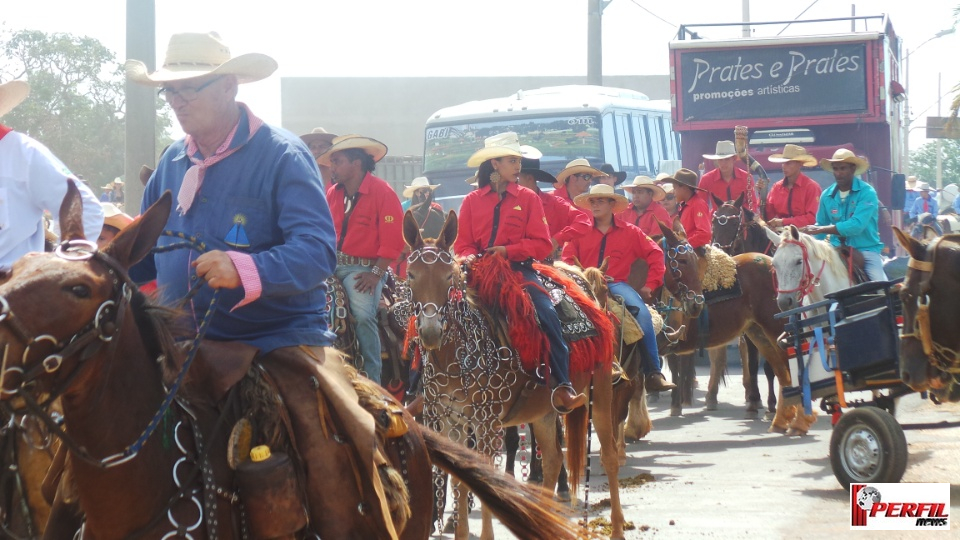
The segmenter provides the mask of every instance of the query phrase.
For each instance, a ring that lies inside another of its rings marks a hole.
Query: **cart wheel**
[[[849,489],[849,483],[896,483],[900,481],[905,471],[907,462],[907,445],[903,429],[892,415],[876,407],[865,406],[843,414],[833,430],[830,443],[830,459],[833,471],[840,484]]]

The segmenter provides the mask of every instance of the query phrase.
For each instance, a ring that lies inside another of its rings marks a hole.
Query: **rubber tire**
[[[847,490],[851,483],[897,483],[901,480],[907,465],[907,444],[903,429],[892,415],[881,409],[871,406],[864,406],[843,414],[833,430],[830,443],[830,460],[834,474],[840,484]],[[851,456],[846,453],[851,445],[857,445],[857,449],[867,452],[867,462],[859,465],[851,462]]]

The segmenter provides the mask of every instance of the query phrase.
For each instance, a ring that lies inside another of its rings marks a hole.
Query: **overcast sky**
[[[281,68],[269,80],[241,86],[241,98],[269,123],[280,123],[280,78],[294,76],[431,76],[586,75],[587,0],[359,0],[306,2],[291,0],[257,2],[217,0],[157,0],[157,62],[160,66],[171,33],[216,30],[235,54],[260,51],[276,58]],[[613,0],[603,14],[603,72],[612,75],[668,74],[668,44],[681,24],[742,21],[742,0],[677,0],[670,2],[643,0]],[[64,32],[95,37],[125,60],[125,0],[32,0],[28,2],[5,2],[3,16],[5,30],[38,29],[47,32]],[[909,100],[915,127],[925,124],[924,116],[937,114],[937,95],[943,95],[942,112],[948,109],[951,89],[960,81],[960,62],[956,61],[960,32],[927,42],[910,57]],[[856,2],[856,15],[889,15],[906,48],[913,50],[942,29],[953,26],[953,10],[960,0],[872,0]],[[801,0],[797,2],[754,0],[750,4],[750,19],[760,21],[831,18],[851,15],[852,2],[839,0]],[[739,36],[739,28],[702,31],[706,38]],[[922,127],[911,132],[911,148],[926,142]],[[810,33],[809,24],[788,28],[784,34]],[[937,88],[939,72],[943,80],[940,94]],[[842,32],[850,25],[831,27]],[[869,28],[880,30],[876,21]]]

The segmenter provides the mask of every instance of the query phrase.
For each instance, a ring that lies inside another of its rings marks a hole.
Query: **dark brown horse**
[[[756,221],[754,213],[743,207],[744,193],[735,200],[723,202],[713,194],[714,202],[717,208],[712,221],[712,243],[731,256],[747,253],[761,253],[772,256],[776,246],[768,237],[761,224]],[[743,370],[743,383],[748,404],[748,416],[752,417],[758,414],[761,398],[758,383],[758,376],[760,361],[759,352],[752,342],[740,337],[740,352]],[[767,412],[774,415],[776,408],[776,397],[775,374],[769,363],[764,361],[763,365],[768,384]],[[720,362],[726,365],[726,348],[711,351],[711,363]]]
[[[707,310],[707,328],[702,331],[708,334],[701,340],[701,317],[688,317],[686,321],[687,331],[683,338],[668,348],[667,352],[678,354],[692,353],[701,348],[712,349],[725,346],[732,340],[744,335],[757,346],[771,364],[782,387],[791,384],[786,352],[777,345],[777,340],[784,329],[784,322],[773,317],[779,310],[776,300],[770,257],[756,253],[734,256],[741,294],[710,304]],[[795,406],[785,407],[781,399],[769,431],[774,432],[806,433],[815,418],[798,414]],[[665,226],[660,225],[669,245],[681,245],[686,242],[682,228],[672,231]],[[716,396],[718,379],[712,375],[708,396]],[[703,267],[707,263],[702,258],[698,263]],[[679,401],[679,393],[675,391],[675,400]],[[705,269],[701,267],[701,278]]]
[[[423,367],[425,420],[455,440],[465,443],[472,441],[482,453],[493,454],[501,445],[499,428],[524,423],[532,424],[543,455],[543,488],[552,494],[558,478],[562,456],[556,433],[556,413],[551,404],[550,387],[539,384],[521,367],[518,354],[492,329],[499,321],[491,321],[463,295],[464,276],[459,263],[449,251],[458,233],[457,215],[451,211],[437,240],[423,238],[410,212],[404,218],[404,237],[411,250],[407,270],[413,301],[415,322],[420,346],[427,352]],[[602,448],[601,459],[610,487],[612,538],[623,538],[624,518],[620,503],[617,477],[619,468],[611,415],[612,386],[610,359],[585,359],[592,365],[598,364],[592,374],[571,372],[571,382],[578,391],[584,391],[592,384],[593,420]],[[566,416],[567,438],[567,466],[571,487],[576,490],[585,459],[588,417],[586,407],[580,407]],[[462,489],[458,491],[456,538],[465,540],[468,536],[467,493]],[[492,539],[492,532],[488,508],[484,505],[482,539]]]
[[[39,406],[50,397],[61,396],[67,432],[57,432],[69,452],[67,467],[84,521],[82,538],[159,538],[170,532],[197,538],[240,538],[241,508],[257,502],[277,503],[277,498],[241,499],[227,457],[228,436],[226,432],[241,411],[232,411],[234,391],[216,373],[206,379],[201,368],[223,368],[234,359],[225,355],[209,365],[196,361],[189,372],[180,371],[184,354],[175,344],[170,323],[177,314],[155,305],[132,284],[126,270],[152,249],[169,216],[172,198],[168,192],[101,252],[83,238],[80,194],[71,182],[60,215],[64,242],[55,254],[29,254],[0,279],[0,346],[5,351],[0,387],[7,402],[23,399],[32,415],[47,418]],[[317,361],[315,378],[287,388],[286,401],[323,391],[316,421],[323,425],[309,441],[331,485],[321,494],[309,494],[310,529],[325,538],[427,538],[430,532],[431,461],[468,484],[519,537],[573,538],[574,528],[533,491],[484,464],[479,456],[417,425],[385,392],[344,370],[337,353],[331,351]],[[270,522],[285,522],[304,517],[302,503],[274,507]],[[274,357],[275,364],[255,366],[243,380],[266,372],[266,378],[281,378],[289,367]],[[403,416],[373,416],[357,406],[358,398],[384,404]],[[273,407],[281,419],[260,425],[290,438],[283,410]],[[276,394],[254,386],[265,409],[279,402]],[[196,395],[205,381],[220,393]],[[183,372],[196,384],[177,386]],[[360,411],[360,415],[343,415],[344,410]],[[365,443],[357,433],[370,435]]]
[[[915,391],[929,391],[941,402],[960,402],[960,334],[957,330],[957,323],[960,319],[960,263],[960,234],[951,234],[937,238],[928,244],[920,242],[893,227],[899,242],[910,255],[906,277],[900,292],[903,308],[903,328],[900,341],[900,365],[901,379]]]

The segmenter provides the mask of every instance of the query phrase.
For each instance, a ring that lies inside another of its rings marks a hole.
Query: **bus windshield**
[[[593,161],[602,161],[600,125],[599,114],[561,115],[515,118],[493,121],[471,121],[438,125],[428,125],[425,136],[424,171],[429,172],[456,169],[465,169],[468,158],[483,146],[486,137],[509,131],[518,133],[521,144],[533,146],[543,153],[542,162],[567,162],[576,158],[587,158]]]

